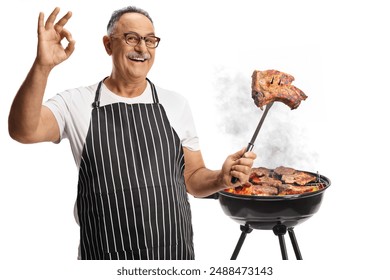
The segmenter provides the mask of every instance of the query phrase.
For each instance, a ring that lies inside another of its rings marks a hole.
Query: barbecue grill
[[[296,191],[284,192],[288,194],[283,196],[279,189],[275,190],[278,195],[273,195],[264,191],[261,195],[248,194],[239,192],[221,191],[210,197],[218,199],[225,214],[235,221],[240,224],[241,234],[232,256],[232,260],[236,259],[248,233],[255,229],[273,230],[274,234],[278,236],[283,259],[288,259],[284,236],[288,232],[297,259],[303,259],[294,232],[294,227],[310,218],[319,208],[325,191],[330,185],[330,180],[324,176],[310,172],[300,171],[313,175],[314,183],[318,190],[310,192],[304,192],[300,189],[298,194],[290,194]],[[258,107],[266,106],[264,111],[253,135],[247,146],[246,151],[252,151],[256,139],[267,115],[274,102],[279,101],[287,105],[292,109],[296,109],[299,105],[301,101],[306,99],[307,97],[301,90],[290,84],[295,78],[288,74],[275,70],[271,70],[261,71],[255,70],[252,75],[252,97]],[[284,187],[294,189],[307,184],[301,184],[293,180],[297,185],[289,186],[289,182],[285,182]],[[239,180],[233,176],[231,183],[235,184]]]
[[[231,260],[235,260],[238,255],[248,233],[252,232],[253,229],[262,230],[272,230],[274,234],[278,237],[283,261],[288,259],[284,236],[287,232],[290,238],[295,255],[297,260],[302,260],[302,256],[297,241],[294,231],[294,227],[307,220],[319,210],[325,190],[330,186],[331,182],[327,177],[315,173],[307,172],[318,177],[314,184],[321,184],[325,187],[317,191],[305,193],[297,195],[273,196],[242,195],[221,191],[213,195],[212,198],[218,199],[224,213],[240,225],[241,234],[237,244],[231,257]]]

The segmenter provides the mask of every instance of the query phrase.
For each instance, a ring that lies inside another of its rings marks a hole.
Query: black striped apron
[[[99,107],[101,81],[97,89],[88,132],[83,149],[79,172],[77,207],[80,225],[80,259],[98,259],[173,260],[194,259],[193,236],[190,207],[183,174],[184,168],[184,156],[179,137],[171,126],[163,107],[159,102],[156,90],[153,84],[147,80],[151,86],[154,104],[137,104],[115,103]]]

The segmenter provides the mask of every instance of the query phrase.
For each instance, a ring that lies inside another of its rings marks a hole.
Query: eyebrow
[[[129,32],[124,32],[124,34],[135,33],[133,34],[142,35],[134,31],[127,31]],[[153,32],[149,33],[148,33],[144,36],[155,36],[155,33]]]

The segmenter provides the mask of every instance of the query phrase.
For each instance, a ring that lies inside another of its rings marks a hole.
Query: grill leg
[[[283,260],[287,260],[288,258],[285,242],[284,236],[287,231],[287,229],[285,225],[281,224],[278,224],[274,226],[273,229],[274,234],[278,236],[280,246],[282,257]]]
[[[246,224],[245,226],[241,225],[240,228],[242,232],[239,239],[234,251],[231,257],[231,260],[236,260],[237,257],[240,251],[246,237],[248,233],[252,232],[253,229],[248,225]]]
[[[293,227],[289,228],[288,229],[288,233],[294,250],[295,254],[297,260],[302,260],[302,256],[298,245],[297,240],[295,236],[294,229]]]

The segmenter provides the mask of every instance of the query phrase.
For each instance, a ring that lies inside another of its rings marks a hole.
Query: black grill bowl
[[[255,229],[271,229],[277,224],[283,224],[288,228],[293,227],[305,221],[315,214],[320,208],[325,190],[329,187],[331,183],[329,179],[322,175],[318,175],[318,181],[326,185],[323,189],[313,192],[297,195],[275,196],[261,196],[239,195],[223,191],[218,192],[218,198],[223,211],[229,217],[240,224],[249,226]],[[317,174],[306,172],[310,174],[317,175]]]

